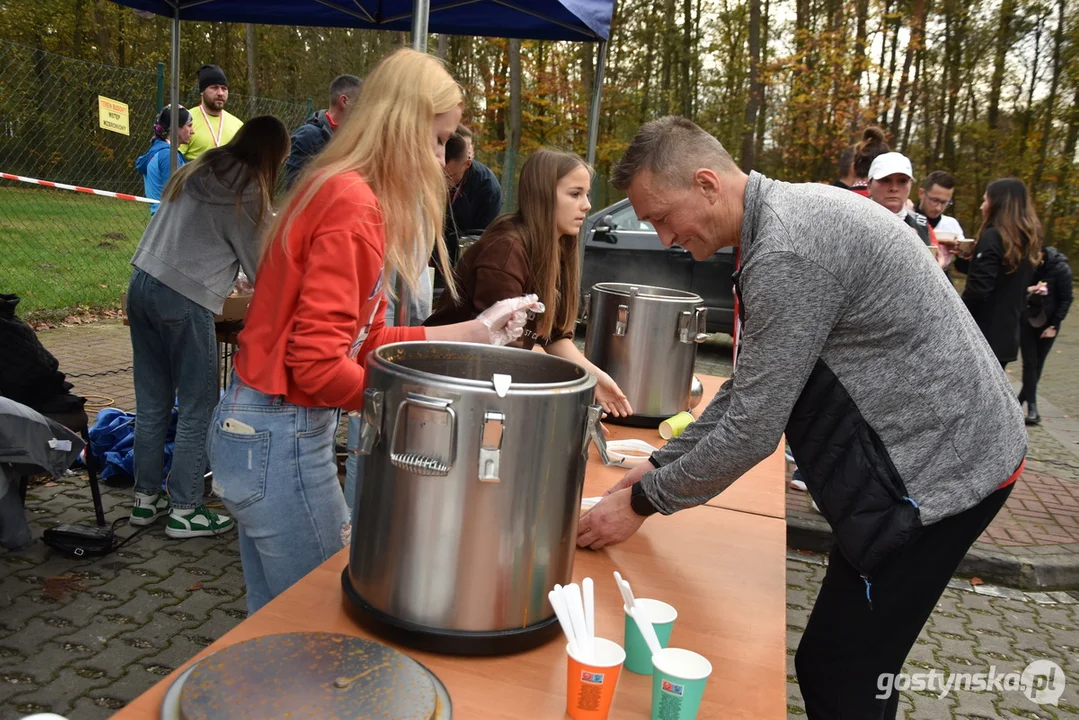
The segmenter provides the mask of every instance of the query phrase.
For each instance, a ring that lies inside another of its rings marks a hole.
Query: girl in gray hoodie
[[[264,220],[269,218],[278,169],[289,151],[289,136],[281,121],[271,116],[260,116],[247,123],[227,145],[209,151],[175,173],[162,194],[162,204],[145,231],[131,263],[134,267],[126,298],[132,343],[137,413],[134,444],[135,466],[135,498],[130,520],[133,525],[148,525],[167,512],[166,535],[176,538],[216,535],[232,529],[233,521],[206,508],[202,499],[206,464],[205,442],[211,415],[218,400],[215,315],[220,312],[241,268],[253,283],[259,256],[259,236]],[[166,435],[174,400],[178,401],[179,415],[166,493],[162,491]]]

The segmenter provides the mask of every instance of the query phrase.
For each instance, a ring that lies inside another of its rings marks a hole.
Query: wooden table
[[[671,643],[704,654],[714,665],[699,717],[762,720],[786,718],[785,520],[753,511],[754,498],[769,508],[783,503],[782,466],[770,461],[733,485],[751,480],[732,502],[752,509],[749,513],[726,507],[702,506],[667,517],[654,515],[631,540],[599,552],[578,550],[574,570],[575,582],[589,576],[596,581],[596,634],[622,643],[624,623],[620,597],[610,574],[617,569],[632,582],[636,595],[669,601],[679,612]],[[442,679],[450,692],[456,717],[470,719],[562,718],[565,710],[566,661],[563,641],[557,640],[529,652],[509,657],[469,658],[435,655],[404,649]],[[269,634],[294,631],[324,631],[371,637],[346,614],[339,577],[349,558],[346,548],[198,655],[192,661],[237,642]],[[614,720],[650,717],[651,678],[623,670],[610,717]],[[114,716],[120,720],[158,719],[164,693],[183,668],[179,668]],[[589,464],[585,490],[606,488],[611,471],[594,458]]]
[[[725,491],[708,502],[709,506],[768,516],[785,520],[785,460],[782,441],[774,453],[736,481]],[[596,467],[590,467],[586,480],[585,496],[598,496],[620,479],[627,470],[620,467],[604,467],[600,461],[598,453],[593,445],[590,456]],[[610,433],[608,440],[640,439],[656,447],[661,447],[667,443],[661,438],[657,429],[635,428],[604,422]],[[702,400],[692,412],[695,418],[703,411],[725,380],[719,377],[698,374],[704,388]]]

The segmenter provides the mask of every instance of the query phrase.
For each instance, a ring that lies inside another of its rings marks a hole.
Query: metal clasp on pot
[[[369,387],[365,392],[364,407],[362,412],[363,422],[360,433],[359,446],[355,449],[349,448],[350,453],[360,455],[369,455],[372,451],[379,438],[383,414],[383,393],[379,390]],[[354,411],[349,413],[350,416],[357,416],[361,414]]]
[[[504,416],[501,412],[487,411],[484,418],[479,458],[479,481],[484,482],[500,482],[499,476],[500,456],[504,431]]]
[[[627,329],[629,317],[629,308],[625,305],[619,305],[617,309],[617,318],[614,333],[615,336],[625,336]]]

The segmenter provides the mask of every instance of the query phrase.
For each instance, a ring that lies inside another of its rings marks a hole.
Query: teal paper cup
[[[637,674],[648,675],[653,673],[652,655],[635,621],[626,611],[624,606],[625,631],[624,644],[626,654],[625,669]],[[675,608],[664,602],[652,599],[638,598],[635,601],[638,611],[643,610],[646,618],[652,623],[662,648],[667,648],[677,613]]]
[[[700,654],[688,650],[677,648],[666,648],[651,658],[654,665],[651,720],[695,720],[698,714],[708,677],[712,672],[712,664]]]

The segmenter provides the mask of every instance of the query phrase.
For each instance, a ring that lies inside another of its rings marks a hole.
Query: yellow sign
[[[127,104],[98,95],[99,107],[99,118],[100,128],[126,135],[129,135],[129,112]]]

